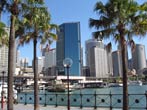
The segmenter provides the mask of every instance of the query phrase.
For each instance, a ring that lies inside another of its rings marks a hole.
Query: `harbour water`
[[[71,92],[70,93],[70,104],[72,107],[87,108],[87,107],[94,108],[101,108],[99,107],[106,108],[111,108],[109,107],[121,109],[122,107],[122,91],[123,93],[122,87],[110,87],[112,88],[105,87],[107,88],[102,88],[84,89],[75,90]],[[140,86],[128,86],[129,96],[129,110],[146,110],[147,104],[146,106],[147,101],[147,97],[146,93],[147,89],[147,85],[144,85]],[[39,97],[39,101],[41,105],[42,105],[49,106],[47,105],[54,106],[67,106],[67,94],[66,92],[60,93],[54,92],[40,91]],[[25,104],[33,104],[34,100],[33,93],[29,92],[31,93],[19,93],[18,96],[18,103]]]

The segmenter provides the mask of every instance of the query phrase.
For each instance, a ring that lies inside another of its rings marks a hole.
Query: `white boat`
[[[143,85],[142,81],[138,80],[136,81],[128,81],[128,85],[131,86],[142,86]]]
[[[50,92],[65,92],[66,89],[65,88],[63,85],[57,84],[58,85],[51,86],[47,88],[47,91]]]
[[[82,89],[84,87],[82,85],[78,83],[74,83],[72,87],[72,88],[76,90],[77,89]]]
[[[65,92],[66,90],[65,86],[62,82],[62,80],[55,80],[51,81],[51,84],[45,89],[49,92]]]
[[[95,80],[97,81],[91,80],[87,80],[89,81],[82,81],[81,80],[80,85],[82,85],[83,88],[103,88],[108,86],[107,83],[100,80]]]
[[[123,85],[119,83],[109,83],[108,86],[111,87],[122,87]]]

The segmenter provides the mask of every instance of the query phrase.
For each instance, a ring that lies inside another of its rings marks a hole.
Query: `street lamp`
[[[67,70],[67,88],[68,96],[67,103],[68,105],[67,106],[68,110],[70,110],[70,103],[69,90],[69,69],[71,66],[73,62],[72,59],[68,58],[66,58],[63,60],[63,64],[64,66]]]
[[[1,109],[4,110],[4,75],[5,71],[2,71],[2,85],[1,98]]]

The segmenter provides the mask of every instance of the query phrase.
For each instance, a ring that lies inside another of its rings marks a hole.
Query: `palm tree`
[[[1,1],[0,8],[0,18],[2,13],[5,10],[9,12],[10,12],[10,32],[8,40],[7,38],[8,43],[7,43],[9,48],[7,49],[9,49],[8,56],[8,100],[7,109],[9,110],[13,110],[13,82],[14,66],[15,68],[14,64],[15,62],[14,58],[15,46],[15,23],[19,10],[18,12],[18,8],[19,0],[1,0],[0,3]]]
[[[117,42],[118,42],[121,48],[122,63],[123,77],[123,110],[128,110],[128,96],[127,77],[127,71],[128,73],[127,64],[127,53],[126,55],[127,47],[127,41],[131,42],[132,45],[134,43],[133,38],[134,35],[138,36],[139,35],[145,35],[146,33],[146,25],[143,25],[143,21],[145,13],[141,12],[144,10],[139,10],[140,5],[136,2],[132,0],[110,0],[105,4],[104,4],[101,2],[97,2],[94,9],[95,12],[99,13],[99,15],[98,19],[94,19],[90,18],[89,22],[89,26],[91,27],[95,27],[97,31],[95,32],[93,32],[93,36],[96,38],[106,39],[111,37]]]
[[[10,32],[9,41],[9,45],[8,60],[8,104],[7,106],[8,110],[13,110],[13,79],[14,81],[13,75],[15,71],[15,65],[14,67],[15,63],[15,59],[14,61],[15,57],[14,59],[15,55],[14,57],[15,53],[15,24],[17,17],[19,13],[17,12],[19,12],[18,9],[19,0],[15,0],[11,1],[9,5],[10,9],[7,10],[11,12],[10,21]]]
[[[38,110],[39,108],[38,91],[38,73],[36,69],[37,59],[37,42],[44,43],[47,41],[50,43],[51,42],[57,38],[56,34],[52,33],[52,30],[56,28],[56,25],[52,24],[50,24],[50,17],[49,12],[48,12],[46,7],[43,4],[45,3],[42,0],[41,1],[35,2],[27,1],[26,4],[23,4],[24,9],[23,12],[25,12],[21,15],[23,15],[22,21],[23,19],[23,22],[19,22],[19,29],[20,30],[16,31],[16,36],[19,36],[20,44],[20,45],[24,45],[26,42],[26,44],[32,41],[33,41],[33,62],[34,80],[34,110]]]

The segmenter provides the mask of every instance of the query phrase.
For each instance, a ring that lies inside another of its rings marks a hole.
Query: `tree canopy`
[[[112,37],[115,42],[118,42],[120,47],[121,55],[122,68],[123,82],[123,110],[128,110],[128,96],[127,77],[128,72],[127,61],[127,46],[128,42],[133,48],[135,43],[133,40],[133,37],[138,37],[145,36],[147,31],[147,18],[146,20],[147,10],[146,12],[147,6],[145,2],[143,5],[139,5],[138,3],[133,0],[107,0],[109,1],[105,4],[104,4],[100,1],[96,3],[94,10],[99,15],[97,19],[90,18],[89,23],[90,28],[94,27],[96,30],[93,34],[94,37],[100,39],[106,39]]]

